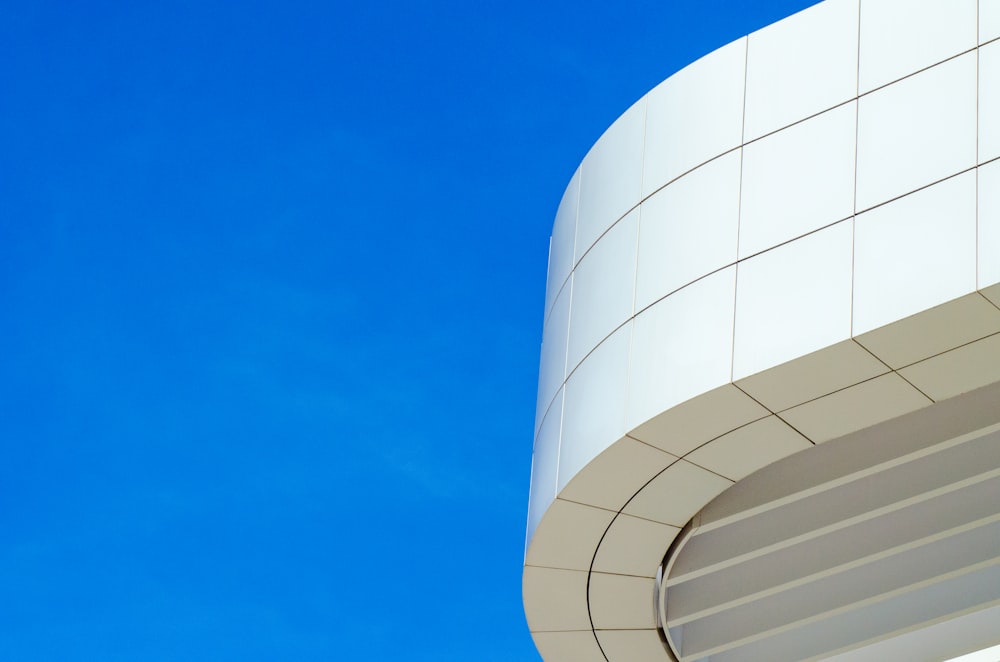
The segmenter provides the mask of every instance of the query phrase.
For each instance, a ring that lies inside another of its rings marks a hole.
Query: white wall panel
[[[978,168],[979,182],[978,193],[979,197],[978,218],[978,287],[982,289],[1000,282],[1000,160]]]
[[[705,278],[679,291],[636,316],[629,376],[628,429],[633,428],[669,408],[730,381],[736,267],[730,267]]]
[[[979,55],[980,59],[979,86],[979,164],[1000,157],[1000,40],[981,48]]]
[[[669,182],[702,163],[740,145],[742,141],[746,46],[746,39],[742,39],[721,48],[690,65],[665,81],[647,95],[646,131],[643,180],[643,197],[647,196]]]
[[[1000,0],[980,0],[979,30],[980,42],[983,43],[995,39],[1000,38]]]
[[[555,300],[574,266],[574,251],[580,178],[579,168],[571,179],[564,193],[555,218],[550,244],[545,307],[545,313],[547,317]]]
[[[571,372],[584,356],[621,324],[631,317],[635,278],[636,241],[638,224],[638,210],[635,210],[613,227],[580,262],[573,275],[573,297],[570,316],[567,371]]]
[[[631,323],[620,329],[602,343],[579,367],[566,383],[562,439],[560,454],[558,489],[562,489],[583,467],[612,443],[622,437],[625,431],[625,409],[630,338],[632,327]]]
[[[861,0],[860,91],[864,93],[930,66],[975,47],[977,43],[977,0]]]
[[[622,115],[602,136],[586,156],[581,166],[580,192],[575,251],[577,261],[611,225],[638,203],[640,198],[645,110],[646,105],[644,97]]]
[[[857,216],[855,231],[855,273],[853,333],[857,335],[974,291],[976,286],[976,178],[974,170]]]
[[[550,314],[544,325],[541,350],[536,418],[536,431],[555,394],[562,385],[566,375],[566,362],[567,340],[571,294],[571,281],[557,298]]]
[[[533,452],[527,530],[527,541],[530,542],[536,527],[556,496],[557,492],[557,478],[563,403],[563,394],[561,391],[542,422],[535,440]]]
[[[635,310],[640,311],[659,299],[702,276],[736,261],[737,240],[739,217],[740,152],[734,151],[698,168],[651,197],[641,205],[636,286]]]
[[[828,0],[750,35],[748,54],[745,140],[751,140],[849,100],[857,94],[858,20],[858,0]]]
[[[976,53],[969,53],[864,97],[860,100],[858,148],[857,211],[865,210],[877,204],[912,191],[975,165],[976,157]]]
[[[856,102],[840,107],[766,137],[744,147],[741,201],[739,253],[741,259],[852,215],[854,208],[854,187],[856,112]]]
[[[852,221],[848,220],[741,262],[738,267],[733,376],[735,380],[742,378],[849,338],[851,333],[852,259]]]

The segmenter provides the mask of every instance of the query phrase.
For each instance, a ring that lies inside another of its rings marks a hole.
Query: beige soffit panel
[[[975,292],[965,296],[861,335],[855,339],[891,367],[897,369],[984,337],[1000,332],[1000,310],[979,294]]]
[[[770,412],[733,385],[726,385],[686,402],[663,413],[634,429],[629,435],[678,456],[682,456],[708,441],[752,421],[767,416]]]
[[[599,547],[593,563],[593,570],[599,572],[646,577],[655,577],[666,550],[679,532],[680,528],[623,514],[619,514],[608,530]]]
[[[537,632],[532,634],[536,647],[544,660],[572,660],[576,662],[606,662],[606,659],[599,646],[594,632],[589,627],[586,631],[564,632]]]
[[[589,571],[598,545],[615,516],[614,512],[563,500],[557,499],[548,508],[545,517],[551,519],[551,524],[539,528],[529,548],[525,561],[526,565]]]
[[[820,443],[904,414],[931,404],[931,400],[893,372],[809,402],[782,413],[782,417],[811,440]]]
[[[1000,333],[931,358],[900,371],[901,375],[936,401],[943,400],[994,382],[1000,377]]]
[[[613,444],[574,477],[560,494],[560,498],[606,508],[617,512],[634,494],[638,485],[642,485],[676,461],[676,457],[644,443],[628,438],[624,438]]]
[[[595,630],[610,629],[644,629],[655,628],[655,622],[652,608],[655,580],[650,578],[608,574],[593,572],[590,576],[589,596],[591,616]]]
[[[759,469],[800,450],[811,447],[813,444],[777,416],[770,416],[737,429],[712,441],[694,451],[684,459],[734,481],[739,480]]]
[[[852,340],[847,340],[735,382],[742,390],[773,411],[778,412],[889,372],[889,368],[869,352]]]
[[[525,566],[522,579],[522,590],[525,613],[529,628],[533,632],[591,630],[591,623],[587,603],[587,591],[588,573],[584,571],[545,568]]]

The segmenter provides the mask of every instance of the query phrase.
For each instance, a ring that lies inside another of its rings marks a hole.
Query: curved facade
[[[629,108],[594,145],[569,183],[555,218],[550,250],[523,587],[526,618],[541,655],[549,662],[660,662],[678,659],[753,659],[724,644],[686,651],[672,636],[662,574],[672,563],[667,551],[715,497],[739,504],[734,486],[760,480],[777,463],[821,461],[826,448],[850,448],[853,459],[869,457],[858,435],[894,435],[917,415],[934,420],[1000,392],[989,390],[1000,378],[1000,0],[829,0],[719,49],[672,76]],[[933,625],[918,621],[792,659],[858,650]],[[1000,399],[975,418],[980,431],[1000,421]],[[959,431],[926,442],[944,449]],[[773,626],[782,633],[796,629],[790,622]],[[989,600],[965,608],[984,611]]]

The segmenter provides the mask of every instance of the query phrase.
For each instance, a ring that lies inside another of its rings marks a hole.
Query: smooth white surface
[[[745,140],[749,141],[842,103],[857,95],[858,24],[858,0],[828,0],[750,35],[748,53]]]
[[[557,494],[557,480],[560,437],[562,422],[563,395],[561,390],[549,412],[542,422],[535,440],[533,453],[527,528],[529,541],[538,524]]]
[[[856,209],[861,211],[976,165],[976,53],[970,53],[879,90],[860,99],[859,117],[857,191]]]
[[[856,115],[856,103],[850,103],[768,136],[744,147],[741,205],[739,220],[739,255],[742,259],[852,215],[854,208],[854,190]]]
[[[1000,38],[1000,0],[979,0],[979,22],[980,42],[983,43],[995,39]]]
[[[643,182],[643,196],[647,196],[682,174],[715,157],[740,145],[742,136],[746,48],[747,39],[743,38],[719,49],[688,66],[666,80],[648,94]]]
[[[629,429],[682,402],[730,381],[731,369],[732,330],[735,290],[735,267],[730,267],[692,284],[651,307],[635,318],[627,419]]]
[[[562,489],[584,466],[599,454],[613,441],[623,437],[625,430],[625,409],[629,344],[632,328],[631,322],[616,332],[598,347],[568,380],[565,389],[562,441],[560,455],[558,489]]]
[[[586,156],[581,166],[580,194],[575,249],[577,262],[602,234],[615,222],[639,202],[642,167],[645,114],[645,97],[622,115],[602,136]]]
[[[738,265],[733,372],[733,379],[742,378],[849,338],[851,334],[853,220],[847,220],[744,261]]]
[[[638,211],[633,211],[614,226],[593,248],[579,264],[573,275],[573,298],[570,316],[567,369],[570,373],[588,353],[620,325],[631,317],[635,274],[636,241],[638,225]]]
[[[566,358],[570,303],[571,297],[571,283],[568,283],[556,300],[548,319],[544,324],[541,350],[538,394],[536,416],[536,432],[551,403],[556,392],[562,387],[566,374]]]
[[[545,309],[547,317],[557,296],[561,290],[574,264],[574,251],[579,194],[580,172],[579,167],[571,179],[565,191],[557,211],[551,236],[548,268]]]
[[[858,216],[855,222],[855,267],[853,333],[857,335],[976,290],[976,176],[973,170]]]
[[[979,163],[984,163],[993,159],[1000,157],[1000,123],[995,119],[1000,117],[1000,41],[981,47],[979,54],[979,118]]]
[[[977,43],[977,0],[863,0],[861,8],[860,89],[862,94],[975,47]]]
[[[736,261],[737,240],[739,221],[740,152],[736,150],[696,169],[645,201],[640,208],[639,242],[638,249],[635,310],[639,312],[661,298],[703,276]],[[700,250],[691,250],[691,246],[698,246]]]
[[[978,168],[979,183],[978,192],[979,197],[978,220],[978,248],[979,252],[978,269],[978,287],[982,289],[1000,282],[1000,160]]]
[[[995,662],[1000,659],[1000,645],[978,651],[949,660],[948,662]]]

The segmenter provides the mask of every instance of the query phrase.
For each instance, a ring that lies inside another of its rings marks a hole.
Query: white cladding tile
[[[980,48],[979,56],[979,149],[978,158],[980,164],[1000,157],[1000,40]]]
[[[847,339],[851,337],[852,259],[853,223],[850,219],[741,262],[738,267],[733,370],[734,379],[740,379]]]
[[[647,94],[646,133],[642,192],[645,197],[689,170],[741,144],[742,136],[746,49],[746,37],[717,50],[676,73]]]
[[[636,310],[640,311],[670,293],[711,272],[735,262],[739,222],[740,154],[738,149],[712,161],[689,173],[649,198],[641,205],[636,283]]]
[[[629,214],[610,229],[584,258],[574,272],[569,330],[567,369],[570,373],[589,352],[632,315],[635,280],[636,247],[638,223],[638,210]]]
[[[979,183],[978,190],[979,201],[978,214],[978,249],[979,253],[978,268],[978,287],[981,289],[1000,282],[1000,160],[978,168]]]
[[[857,187],[856,209],[860,211],[915,190],[976,165],[977,66],[975,53],[969,53],[870,94],[861,99],[859,109]]]
[[[629,378],[630,388],[627,415],[628,429],[632,429],[672,407],[730,381],[735,290],[735,267],[729,267],[690,285],[654,305],[636,317]]]
[[[571,283],[568,284],[557,298],[548,319],[544,322],[540,361],[536,422],[536,431],[549,407],[556,392],[561,388],[566,376],[566,358],[570,303],[571,297]]]
[[[546,294],[545,315],[548,316],[555,300],[560,292],[574,265],[574,257],[580,178],[580,171],[578,168],[567,186],[556,214],[550,241]]]
[[[629,323],[614,333],[595,349],[570,377],[566,385],[562,437],[559,464],[559,486],[560,490],[588,463],[613,443],[625,435],[624,425],[630,338],[633,326]]]
[[[852,102],[775,133],[746,146],[743,151],[741,206],[739,221],[739,254],[740,260],[852,215],[854,208],[856,102]]]
[[[623,114],[601,137],[584,159],[581,165],[580,193],[575,248],[575,259],[577,262],[603,233],[640,201],[645,115],[645,97]]]
[[[827,0],[750,35],[747,60],[746,120],[744,138],[749,141],[854,98],[857,93],[858,21],[858,0]]]
[[[938,63],[975,47],[977,43],[977,0],[862,0],[860,32],[860,90],[862,94]]]
[[[974,291],[976,287],[976,175],[973,170],[860,215],[855,222],[853,334],[858,335]]]
[[[995,39],[1000,38],[1000,0],[980,0],[979,11],[979,31],[980,43],[984,43]]]
[[[534,443],[532,462],[527,531],[526,540],[530,541],[539,522],[555,498],[557,493],[558,468],[560,437],[562,418],[563,393],[560,391],[547,415],[543,419]]]

